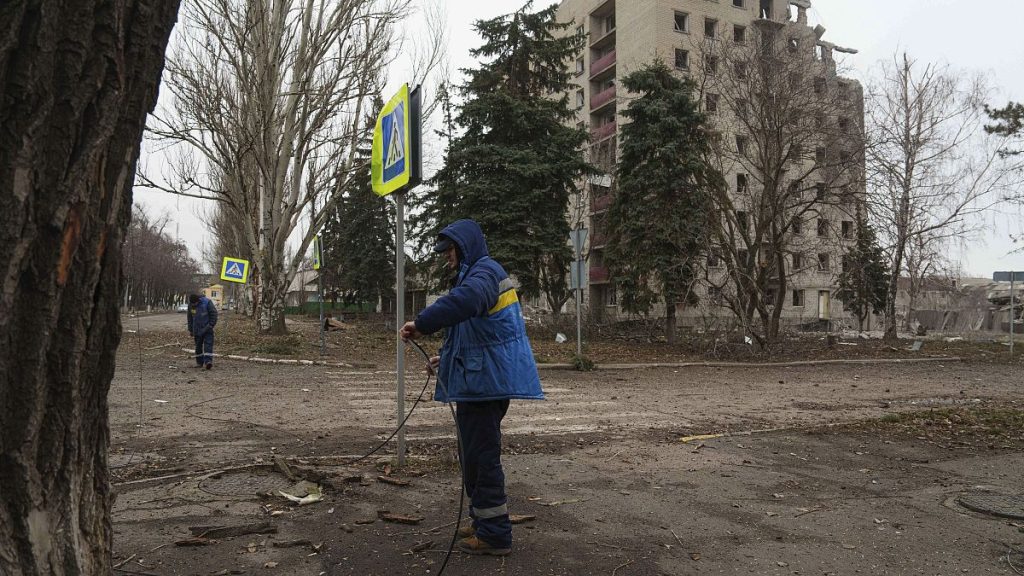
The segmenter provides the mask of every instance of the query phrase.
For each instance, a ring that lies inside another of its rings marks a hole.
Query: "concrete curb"
[[[960,357],[929,357],[927,358],[867,359],[843,359],[756,363],[730,362],[699,362],[663,363],[607,364],[595,365],[594,370],[618,370],[664,368],[720,367],[725,368],[768,368],[831,365],[905,364],[937,362],[960,362],[965,361]],[[537,364],[538,369],[559,370],[575,370],[574,365],[566,363]]]
[[[377,368],[376,364],[361,363],[355,364],[315,360],[295,359],[277,359],[252,356],[243,356],[230,354],[226,355],[214,353],[213,356],[219,359],[224,359],[244,361],[259,363],[286,365],[322,366],[342,368]],[[181,351],[190,354],[190,357],[194,357],[194,350],[182,348]]]
[[[671,363],[635,363],[631,364],[617,363],[595,365],[593,370],[621,370],[667,368],[705,368],[709,367],[732,368],[769,368],[832,365],[908,364],[938,362],[964,362],[963,357],[926,357],[928,358],[864,359],[842,359],[755,363],[733,362],[693,362]],[[323,366],[342,368],[378,368],[375,364],[356,364],[298,359],[278,359],[250,356],[213,354],[217,358],[270,364],[287,365]],[[537,363],[538,370],[575,370],[574,364],[566,363]],[[183,352],[194,354],[193,350],[181,348]]]

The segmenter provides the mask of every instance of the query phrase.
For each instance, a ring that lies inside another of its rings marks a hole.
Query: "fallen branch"
[[[226,538],[250,534],[259,534],[278,533],[278,528],[271,523],[266,522],[235,526],[197,526],[188,528],[191,533],[198,538],[209,538],[213,539]]]
[[[112,567],[115,569],[119,568],[129,562],[137,556],[137,554],[132,554],[131,556],[115,565]]]
[[[618,570],[629,565],[633,563],[633,562],[634,561],[630,560],[614,568],[612,572],[612,576],[615,576]]]
[[[422,517],[405,516],[391,513],[387,511],[378,511],[378,517],[385,522],[391,522],[412,525],[416,525],[425,519]]]

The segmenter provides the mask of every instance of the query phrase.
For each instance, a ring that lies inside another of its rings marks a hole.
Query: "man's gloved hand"
[[[440,360],[440,356],[436,355],[430,358],[426,369],[427,373],[432,376],[437,374],[437,370],[439,366]]]
[[[404,324],[400,330],[400,335],[403,341],[407,341],[411,339],[415,339],[421,337],[422,333],[419,332],[416,327],[415,322],[411,321]]]

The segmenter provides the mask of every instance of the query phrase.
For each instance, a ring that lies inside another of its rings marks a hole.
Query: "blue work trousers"
[[[501,463],[501,422],[509,407],[509,399],[477,402],[457,402],[456,413],[462,445],[464,486],[471,503],[470,512],[477,537],[493,547],[509,548],[512,541],[512,529],[507,507],[504,475]]]
[[[203,335],[194,335],[195,345],[195,358],[197,365],[202,366],[206,364],[212,364],[213,360],[213,353],[214,333],[212,329],[208,329]]]

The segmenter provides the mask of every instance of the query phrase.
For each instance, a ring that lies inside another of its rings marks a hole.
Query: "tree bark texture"
[[[107,396],[121,332],[118,303],[122,279],[122,243],[131,213],[131,187],[146,115],[155,105],[167,40],[177,14],[178,0],[4,0],[0,9],[0,351],[0,575],[110,574],[110,496],[107,457],[109,438]]]

